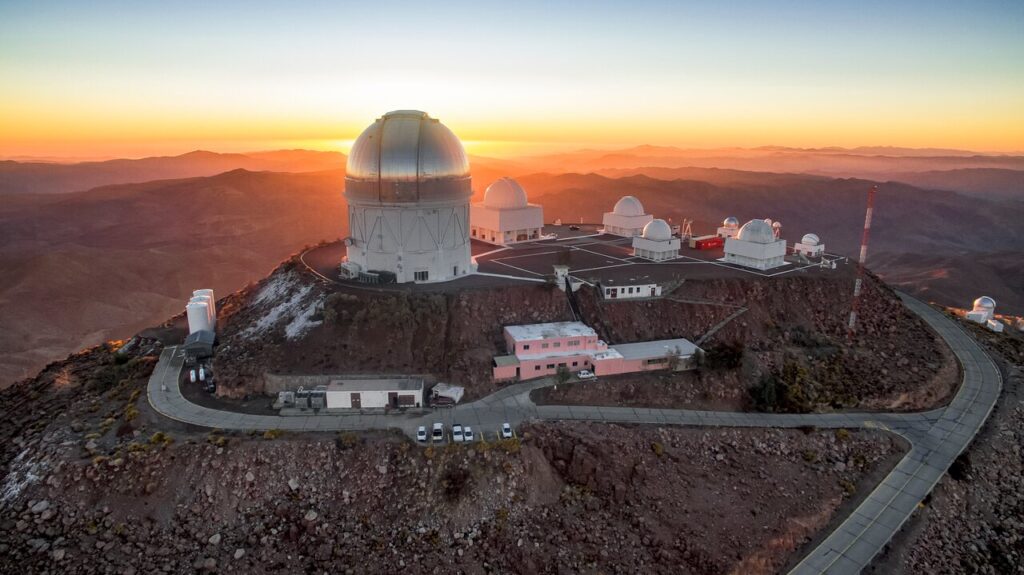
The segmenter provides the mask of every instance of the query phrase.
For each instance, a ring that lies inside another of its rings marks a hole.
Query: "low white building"
[[[605,299],[629,299],[649,297],[659,297],[662,293],[662,287],[656,283],[619,285],[606,282],[602,282],[598,284],[600,292]]]
[[[653,261],[663,261],[679,258],[680,238],[673,237],[670,225],[662,219],[654,219],[645,225],[640,236],[634,237],[632,242],[633,250],[633,255],[639,257]]]
[[[332,380],[326,387],[326,408],[357,409],[419,407],[424,406],[424,382],[420,379],[411,379],[398,378],[394,379],[364,379]]]
[[[646,214],[640,201],[633,196],[623,196],[615,205],[612,212],[604,213],[602,222],[604,229],[604,233],[626,237],[640,236],[645,226],[654,219],[652,215]]]
[[[754,219],[748,222],[742,226],[735,237],[726,238],[724,249],[725,256],[722,261],[760,270],[768,270],[785,265],[786,241],[776,238],[772,226],[763,220]]]
[[[824,245],[816,234],[809,233],[804,235],[799,243],[795,244],[793,249],[795,253],[802,254],[808,257],[820,257],[824,252]]]
[[[972,310],[966,314],[966,318],[971,321],[981,324],[985,324],[994,318],[994,311],[996,304],[993,298],[986,296],[982,296],[974,300]]]
[[[470,215],[470,238],[497,245],[506,245],[540,239],[543,226],[543,206],[528,203],[526,191],[513,178],[503,177],[493,183],[486,189],[483,202],[471,204]]]
[[[717,234],[719,237],[726,238],[734,237],[738,233],[739,227],[739,223],[737,218],[730,216],[725,219],[720,227],[717,228]]]

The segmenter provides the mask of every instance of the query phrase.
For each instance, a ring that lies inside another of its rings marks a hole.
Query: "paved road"
[[[910,297],[902,296],[906,305],[929,323],[954,351],[963,368],[964,382],[951,403],[945,408],[919,413],[758,414],[690,410],[584,406],[537,406],[528,397],[531,390],[554,383],[549,379],[510,385],[481,400],[427,414],[270,416],[233,413],[198,406],[182,397],[179,385],[184,356],[176,346],[165,349],[148,385],[148,399],[156,411],[172,419],[205,427],[240,430],[280,429],[298,431],[330,431],[396,428],[412,436],[419,425],[429,426],[436,421],[471,425],[478,432],[494,433],[504,421],[514,425],[531,420],[563,421],[568,420],[677,425],[741,427],[767,427],[878,428],[896,433],[907,439],[913,448],[855,510],[852,514],[790,572],[796,575],[815,573],[858,574],[883,549],[957,457],[967,447],[988,416],[1001,391],[1002,379],[994,363],[973,339],[940,312]]]

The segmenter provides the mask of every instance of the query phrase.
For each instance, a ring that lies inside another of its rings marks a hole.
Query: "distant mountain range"
[[[127,336],[180,310],[189,291],[203,285],[224,295],[264,276],[267,270],[304,245],[345,236],[344,154],[296,150],[247,154],[192,153],[174,157],[63,164],[0,162],[0,305],[1,384],[32,373],[48,361],[104,339]],[[606,150],[517,159],[471,157],[476,200],[491,181],[505,174],[517,177],[534,201],[545,206],[546,220],[599,221],[621,195],[637,195],[649,212],[671,220],[693,219],[695,233],[709,233],[727,215],[746,219],[770,217],[782,222],[784,236],[793,241],[809,231],[820,235],[831,253],[856,254],[870,179],[787,172],[781,169],[755,172],[734,167],[653,165],[653,158],[691,152],[650,146],[610,153]],[[1002,312],[1024,314],[1024,200],[1019,169],[966,167],[918,172],[894,172],[880,184],[869,265],[890,282],[948,305],[966,306],[977,295],[996,297]],[[828,160],[814,164],[805,150],[738,150],[726,164],[772,165],[768,156],[781,154],[781,164],[798,161],[828,171]],[[1021,162],[1016,157],[946,156],[908,156],[879,159],[857,156],[863,163],[912,161],[947,167],[961,162]],[[817,157],[850,158],[848,151],[815,151]],[[72,191],[91,184],[99,186],[87,191]]]

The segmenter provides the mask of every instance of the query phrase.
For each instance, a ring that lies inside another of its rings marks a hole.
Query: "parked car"
[[[197,379],[196,371],[195,369],[191,369],[189,373],[190,373],[190,382],[192,383],[196,383]]]
[[[444,423],[437,422],[433,424],[432,434],[432,438],[434,442],[440,442],[444,440],[444,434],[445,436],[444,427]]]
[[[425,426],[419,426],[416,435],[417,441],[422,442],[427,442],[427,430]]]
[[[577,378],[580,380],[596,380],[596,375],[592,372],[588,370],[582,370],[577,373]]]
[[[464,428],[464,442],[470,442],[474,441],[474,433],[470,425]]]
[[[508,439],[513,437],[513,433],[511,425],[508,423],[503,423],[501,427],[501,437],[504,439]]]
[[[453,442],[461,442],[464,440],[463,427],[459,424],[454,424],[452,428],[452,438]]]
[[[580,230],[580,226],[576,225],[570,225],[569,228],[569,230],[576,231]]]

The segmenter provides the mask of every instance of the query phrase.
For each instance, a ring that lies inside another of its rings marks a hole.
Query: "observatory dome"
[[[976,299],[973,304],[974,310],[994,310],[996,303],[991,297],[987,296],[983,296]]]
[[[741,227],[737,235],[738,240],[754,243],[765,244],[776,242],[771,224],[763,220],[757,220],[755,219],[748,222]]]
[[[641,216],[645,214],[644,209],[640,201],[633,196],[629,195],[621,198],[615,205],[613,209],[613,214],[624,216]]]
[[[526,192],[514,179],[507,177],[502,177],[493,183],[486,189],[483,202],[485,206],[497,209],[514,209],[527,207],[528,203]]]
[[[816,246],[820,243],[820,239],[817,235],[812,233],[808,233],[803,236],[801,240],[801,243],[808,246]]]
[[[448,128],[435,119],[420,111],[401,110],[387,113],[363,131],[354,143],[348,157],[345,195],[349,200],[388,203],[444,202],[467,199],[471,196],[469,163],[461,142]]]
[[[726,218],[723,222],[722,227],[728,228],[730,229],[734,229],[739,227],[739,223],[737,218],[731,216]]]
[[[654,241],[666,241],[672,238],[671,228],[665,220],[661,219],[654,219],[645,225],[642,232],[642,237]]]

